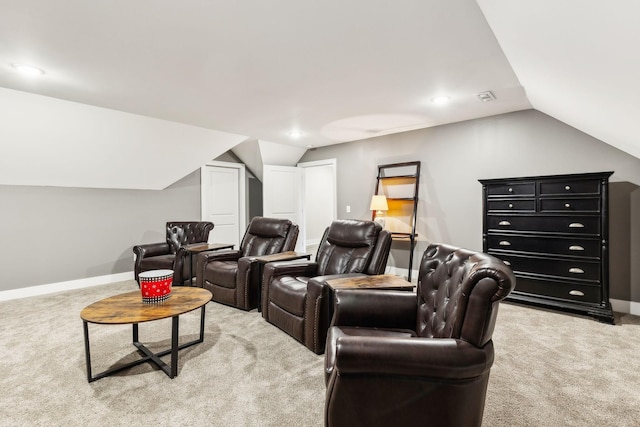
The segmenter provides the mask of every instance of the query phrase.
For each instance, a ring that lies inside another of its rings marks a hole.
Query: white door
[[[209,243],[228,243],[236,245],[235,249],[239,248],[241,238],[246,228],[245,197],[245,170],[242,164],[219,162],[211,162],[201,168],[201,194],[202,219],[213,222],[214,228],[209,235]]]
[[[302,208],[303,183],[302,174],[302,169],[296,167],[282,166],[264,165],[263,170],[263,216],[274,218],[285,218],[290,220],[299,226],[299,236],[295,250],[303,253],[305,249],[304,238],[304,224]]]
[[[304,182],[303,205],[305,232],[304,238],[306,247],[304,251],[315,253],[325,230],[337,216],[337,194],[336,159],[328,159],[328,160],[300,163],[298,165],[303,171]]]

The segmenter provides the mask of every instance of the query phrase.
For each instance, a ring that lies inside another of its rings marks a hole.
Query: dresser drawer
[[[600,180],[566,180],[568,181],[548,182],[541,182],[539,185],[539,193],[541,196],[548,195],[561,195],[565,194],[578,195],[582,194],[587,195],[600,195]]]
[[[487,186],[487,194],[489,197],[520,196],[535,196],[535,182],[519,182],[517,183],[511,183],[513,184],[505,183],[495,184]]]
[[[487,215],[487,224],[489,231],[500,231],[552,233],[559,233],[571,235],[591,235],[598,236],[601,232],[600,225],[601,221],[599,217],[595,216],[545,216],[523,215]]]
[[[495,251],[487,251],[502,260],[511,267],[515,273],[538,274],[573,280],[597,282],[600,281],[600,261],[560,259],[499,253]]]
[[[535,199],[498,199],[496,200],[487,200],[487,210],[490,212],[500,211],[535,212]]]
[[[599,286],[595,285],[574,284],[566,282],[558,281],[539,280],[535,279],[517,276],[515,291],[534,295],[561,299],[592,304],[599,304],[601,301],[601,290]]]
[[[550,199],[540,198],[540,212],[600,212],[600,198],[580,198],[568,199],[570,198],[562,199]]]
[[[531,253],[561,255],[583,257],[600,258],[601,244],[600,239],[589,239],[574,237],[561,237],[523,236],[504,234],[498,234],[488,233],[487,239],[488,250],[514,251]]]

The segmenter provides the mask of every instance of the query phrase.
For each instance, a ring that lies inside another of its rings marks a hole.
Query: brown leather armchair
[[[213,295],[212,300],[246,310],[250,310],[258,307],[261,288],[261,278],[259,272],[258,263],[255,258],[259,256],[268,255],[293,250],[296,244],[299,230],[297,225],[288,220],[258,217],[254,217],[247,228],[239,250],[207,252],[200,253],[197,260],[197,286],[210,290]]]
[[[325,281],[341,277],[383,274],[386,265],[391,244],[391,234],[375,222],[356,220],[336,220],[327,228],[319,245],[315,262],[295,262],[269,263],[264,267],[262,305],[262,314],[265,320],[277,326],[301,342],[308,348],[318,354],[324,352],[326,334],[329,324],[329,308],[326,302],[329,292]]]
[[[481,426],[490,369],[495,358],[492,338],[499,302],[507,296],[515,286],[515,279],[509,267],[492,256],[444,245],[432,244],[425,252],[420,265],[417,293],[374,290],[336,290],[335,295],[335,310],[328,336],[325,358],[325,378],[327,385],[325,408],[325,425],[330,427],[347,426],[477,426]]]
[[[183,246],[195,243],[206,243],[210,232],[214,228],[214,224],[210,222],[166,222],[166,242],[138,245],[133,247],[133,251],[136,256],[134,268],[135,280],[139,282],[139,274],[145,271],[161,269],[169,269],[174,271],[173,285],[180,285],[190,278],[189,255]]]

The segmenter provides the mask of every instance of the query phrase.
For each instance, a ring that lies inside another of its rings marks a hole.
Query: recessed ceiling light
[[[297,130],[293,130],[289,132],[288,131],[288,135],[293,138],[299,138],[303,135],[302,132],[301,132]]]
[[[11,64],[13,68],[22,74],[26,76],[39,76],[45,74],[44,70],[41,69],[30,65],[24,64],[12,63],[14,64]]]
[[[442,105],[448,103],[450,99],[450,97],[446,96],[439,96],[431,99],[431,102],[437,105]]]

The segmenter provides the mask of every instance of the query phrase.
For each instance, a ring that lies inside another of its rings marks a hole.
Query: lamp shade
[[[373,195],[371,201],[370,210],[383,211],[384,211],[388,210],[388,206],[386,197],[383,195]]]

